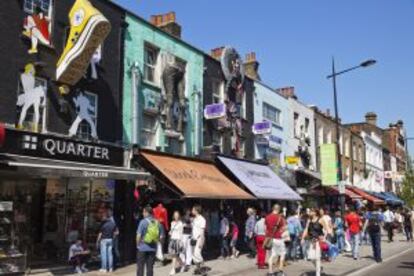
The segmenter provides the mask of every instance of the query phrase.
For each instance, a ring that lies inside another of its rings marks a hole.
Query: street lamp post
[[[342,181],[342,163],[339,143],[340,139],[340,129],[338,105],[337,97],[336,78],[337,76],[354,70],[359,68],[363,68],[371,66],[375,64],[377,60],[370,59],[363,62],[356,66],[337,72],[336,73],[335,66],[335,62],[333,57],[332,59],[332,74],[327,76],[327,79],[332,79],[333,86],[334,106],[335,117],[336,135],[337,158],[338,182]],[[345,197],[342,193],[340,196],[341,206],[341,211],[343,215],[345,208]]]

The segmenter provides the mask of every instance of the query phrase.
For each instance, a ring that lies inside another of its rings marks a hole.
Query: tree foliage
[[[410,207],[414,206],[414,174],[412,170],[406,172],[402,185],[402,187],[401,198],[405,201],[406,205],[410,206]]]

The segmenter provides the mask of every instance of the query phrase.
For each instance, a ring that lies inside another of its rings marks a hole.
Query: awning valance
[[[347,188],[345,190],[345,196],[352,200],[361,200],[362,198],[362,197],[351,190]],[[336,195],[340,195],[340,193],[337,187],[335,186],[331,186],[333,187],[328,187],[328,194]]]
[[[60,177],[65,178],[108,178],[113,179],[136,180],[150,177],[149,173],[121,167],[83,163],[50,159],[10,154],[0,154],[0,167],[4,170],[0,170],[3,174],[7,174],[11,176],[27,176],[36,178]]]
[[[347,190],[348,189],[355,193],[359,195],[364,199],[375,205],[383,205],[387,204],[383,200],[372,195],[354,186],[347,186]]]
[[[192,159],[146,151],[139,154],[153,166],[149,170],[155,169],[169,180],[169,182],[182,192],[183,196],[189,198],[223,199],[253,199],[255,198],[239,187],[218,170],[214,163]]]
[[[219,156],[218,161],[232,174],[251,192],[258,198],[265,199],[292,200],[302,200],[299,194],[290,188],[269,166],[243,160]]]

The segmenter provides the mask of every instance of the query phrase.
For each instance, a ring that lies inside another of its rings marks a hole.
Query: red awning
[[[355,193],[359,195],[364,199],[370,202],[375,205],[385,205],[386,203],[386,202],[367,193],[361,189],[358,188],[353,186],[348,186],[347,189],[348,189]]]
[[[345,195],[352,200],[359,200],[363,198],[359,195],[355,193],[347,188],[345,190]],[[334,195],[338,195],[340,194],[338,188],[336,187],[329,187],[328,190],[328,194]]]

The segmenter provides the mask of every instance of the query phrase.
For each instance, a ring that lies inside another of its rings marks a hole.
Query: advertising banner
[[[322,185],[327,186],[338,185],[337,159],[337,148],[336,144],[323,144],[320,146],[321,168]]]
[[[226,107],[224,103],[218,103],[216,104],[211,104],[206,106],[204,110],[204,117],[207,119],[216,119],[224,117],[226,114]]]
[[[262,121],[264,122],[261,122],[253,124],[252,129],[252,133],[256,135],[267,134],[271,133],[271,126],[272,128],[271,122],[267,121]]]

